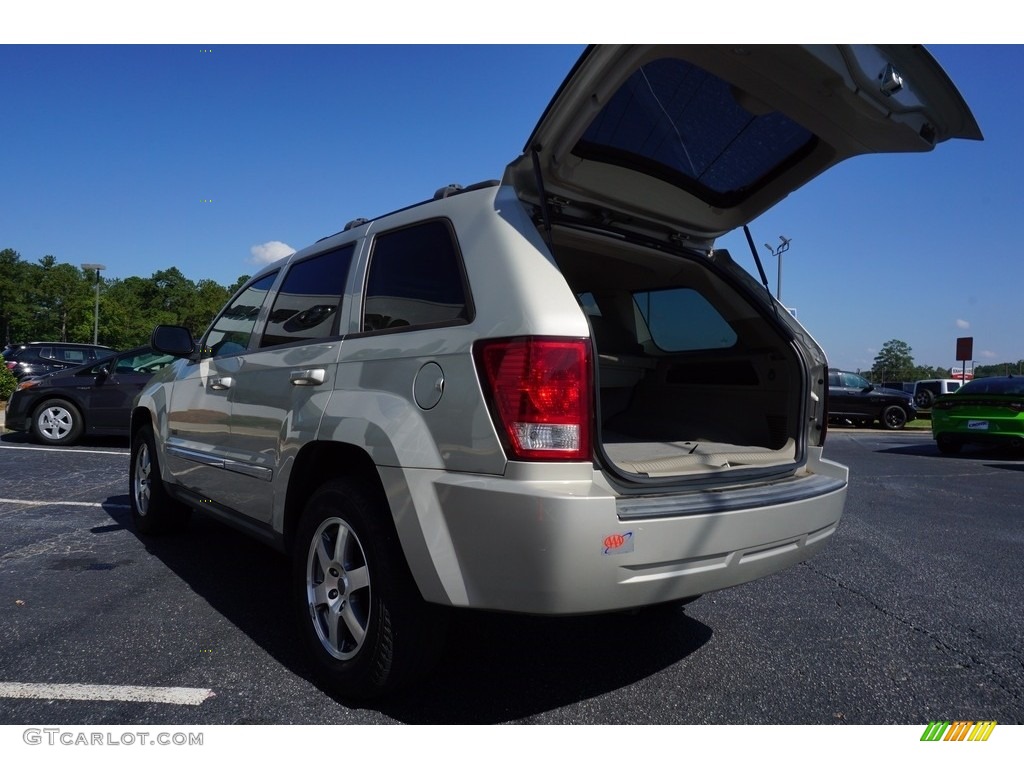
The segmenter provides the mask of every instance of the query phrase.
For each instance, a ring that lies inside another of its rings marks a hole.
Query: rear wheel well
[[[379,495],[380,499],[387,505],[386,497],[376,466],[370,457],[363,449],[349,444],[329,442],[314,442],[303,446],[296,458],[290,474],[285,505],[283,531],[285,551],[290,551],[296,531],[308,499],[326,480],[348,477],[360,482],[368,491]],[[394,522],[389,513],[389,524],[394,528]]]

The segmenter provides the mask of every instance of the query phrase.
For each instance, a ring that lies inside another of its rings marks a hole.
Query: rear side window
[[[377,236],[371,257],[365,296],[362,331],[372,331],[467,323],[471,318],[472,312],[461,261],[451,229],[445,221],[435,220]]]
[[[355,246],[351,244],[344,247],[294,264],[287,274],[274,302],[260,346],[265,347],[337,335],[337,322]]]
[[[231,301],[214,322],[207,335],[203,353],[204,357],[240,354],[246,351],[260,310],[277,276],[276,271],[249,285]]]
[[[634,301],[637,312],[645,325],[654,344],[663,351],[674,352],[725,349],[734,346],[738,339],[737,334],[716,309],[696,290],[687,287],[634,293]]]

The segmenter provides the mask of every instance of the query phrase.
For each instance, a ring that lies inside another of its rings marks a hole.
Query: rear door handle
[[[324,383],[326,376],[326,372],[324,368],[291,371],[290,376],[290,383],[295,386],[316,386]]]
[[[233,379],[230,377],[220,377],[222,378],[212,379],[210,383],[210,389],[218,391],[229,390],[233,385]]]

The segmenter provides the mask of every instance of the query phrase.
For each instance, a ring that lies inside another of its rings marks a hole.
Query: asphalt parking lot
[[[281,556],[200,515],[184,535],[153,541],[139,539],[130,528],[127,489],[128,451],[124,440],[94,441],[69,449],[43,449],[12,433],[0,441],[0,723],[177,724],[307,723],[776,724],[889,723],[924,724],[937,719],[996,720],[1000,723],[1024,723],[1024,650],[1020,628],[1020,589],[1024,567],[1024,527],[1019,504],[1024,456],[967,450],[955,457],[940,456],[927,433],[831,430],[826,455],[851,467],[851,484],[844,524],[827,551],[810,562],[758,582],[704,597],[683,609],[562,620],[457,613],[442,665],[422,687],[372,707],[339,700],[316,686],[299,651],[283,587],[288,565]]]

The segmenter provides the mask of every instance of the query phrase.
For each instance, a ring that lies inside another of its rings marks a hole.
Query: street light
[[[93,263],[84,263],[80,265],[83,270],[95,270],[95,299],[94,322],[94,329],[93,344],[98,344],[98,323],[99,309],[100,271],[106,269],[105,265]]]
[[[778,258],[777,277],[777,291],[776,298],[781,303],[782,266],[782,254],[788,250],[792,239],[779,235],[780,245],[775,248],[766,243],[764,245],[772,254]]]

